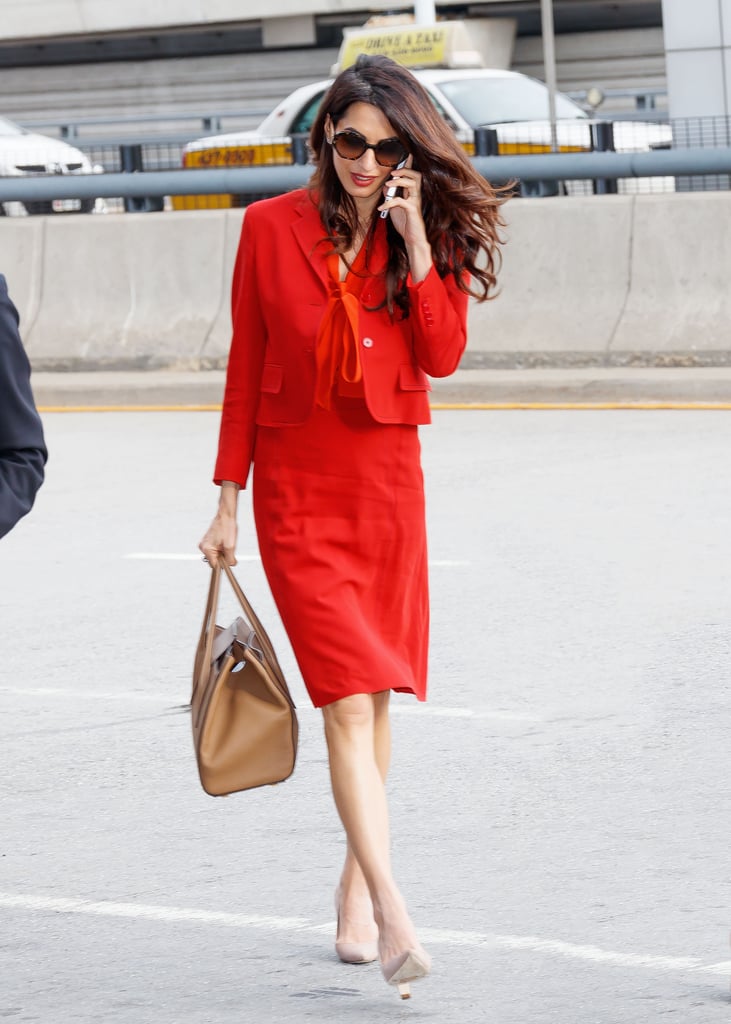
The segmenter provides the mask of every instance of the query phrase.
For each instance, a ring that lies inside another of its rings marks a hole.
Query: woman
[[[246,212],[233,281],[233,330],[215,476],[221,489],[218,513],[199,546],[209,562],[220,555],[235,565],[237,495],[253,465],[254,513],[263,565],[311,699],[323,712],[333,794],[347,837],[347,853],[336,896],[338,956],[348,964],[380,960],[384,978],[408,998],[409,983],[428,974],[431,960],[420,944],[390,867],[385,779],[390,755],[389,698],[391,689],[426,699],[428,604],[424,500],[417,426],[430,421],[427,374],[446,377],[456,369],[465,346],[468,294],[485,300],[495,284],[500,197],[475,171],[416,78],[387,57],[363,57],[337,77],[323,101],[309,138],[316,169],[307,189],[252,204]]]

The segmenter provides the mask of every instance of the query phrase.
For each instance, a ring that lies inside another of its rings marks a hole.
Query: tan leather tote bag
[[[213,566],[204,620],[195,658],[191,704],[194,746],[202,787],[210,796],[220,796],[286,780],[294,770],[298,738],[298,722],[294,704],[270,640],[229,566],[221,559]],[[226,628],[215,624],[221,580],[224,571],[244,613]]]

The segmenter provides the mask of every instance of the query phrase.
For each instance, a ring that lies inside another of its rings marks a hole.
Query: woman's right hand
[[[238,485],[230,482],[224,482],[221,487],[221,493],[218,512],[199,544],[199,548],[203,554],[204,558],[212,565],[216,564],[221,554],[228,565],[235,566],[237,562],[235,553],[237,537],[237,515]]]

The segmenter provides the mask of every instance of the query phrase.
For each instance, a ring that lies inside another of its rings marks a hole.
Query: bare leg
[[[419,944],[402,897],[392,876],[388,846],[388,816],[385,789],[376,758],[375,739],[376,697],[361,694],[346,697],[323,708],[325,730],[329,753],[331,781],[336,805],[347,834],[349,844],[364,876],[373,904],[374,917],[379,928],[379,950],[381,961],[386,962],[409,948],[418,948]]]
[[[340,913],[338,940],[348,943],[373,943],[377,941],[378,930],[373,917],[373,905],[365,878],[349,843],[338,889]],[[376,763],[381,779],[385,783],[390,761],[391,749],[391,737],[389,711],[390,690],[373,695],[374,715],[374,752]],[[388,857],[388,835],[386,835],[384,853]]]

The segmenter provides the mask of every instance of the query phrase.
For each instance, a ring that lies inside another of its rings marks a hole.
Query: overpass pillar
[[[731,0],[662,0],[669,106],[671,119],[719,116],[731,117]]]

